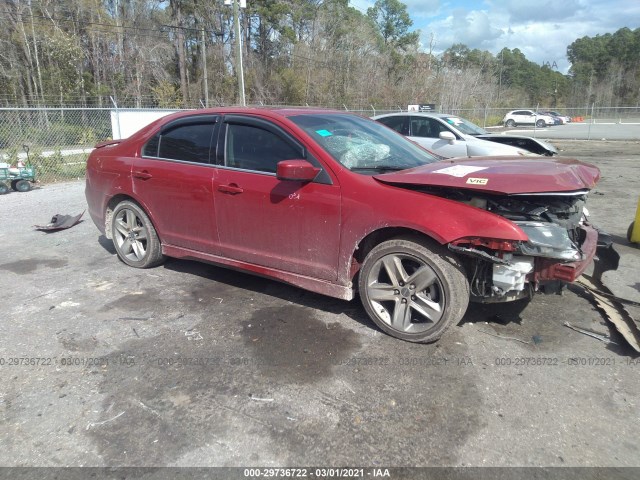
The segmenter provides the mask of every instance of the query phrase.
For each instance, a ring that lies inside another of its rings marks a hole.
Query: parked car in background
[[[306,109],[255,109],[238,107],[179,112],[156,121],[126,139],[99,143],[87,159],[86,197],[90,214],[99,231],[113,241],[118,257],[130,267],[147,268],[160,265],[166,256],[207,262],[261,275],[336,298],[351,300],[358,292],[366,313],[381,330],[400,339],[416,342],[434,341],[463,317],[469,301],[500,302],[530,298],[533,292],[577,279],[588,266],[595,255],[598,232],[583,215],[583,204],[599,178],[598,168],[572,159],[513,157],[466,158],[440,161],[406,138],[372,120],[351,113]]]
[[[571,117],[562,114],[558,112],[552,111],[543,111],[545,112],[541,112],[541,113],[552,116],[555,118],[558,118],[561,124],[566,124],[571,122]]]
[[[563,120],[560,118],[554,115],[552,115],[549,113],[544,113],[542,114],[550,116],[552,117],[554,121],[554,125],[560,125],[564,124]]]
[[[541,128],[554,125],[555,121],[552,116],[534,112],[533,110],[514,110],[507,113],[503,119],[502,123],[507,127],[515,127],[521,125],[534,125]]]
[[[406,136],[411,140],[431,151],[446,158],[477,156],[498,156],[531,155],[530,151],[508,145],[499,144],[481,139],[476,136],[489,132],[458,116],[435,113],[403,112],[375,116],[371,118]]]
[[[422,146],[433,152],[446,158],[457,156],[510,155],[525,155],[534,154],[551,156],[557,154],[557,149],[548,143],[530,137],[500,134],[492,134],[471,122],[458,116],[445,114],[408,112],[375,116],[374,119],[403,134]],[[495,142],[512,148],[503,148],[486,142]],[[454,141],[447,132],[451,133],[455,137]],[[428,125],[424,131],[424,126],[428,121]]]

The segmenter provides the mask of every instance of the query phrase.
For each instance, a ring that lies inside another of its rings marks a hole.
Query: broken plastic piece
[[[40,225],[33,225],[37,230],[46,231],[58,231],[63,229],[67,229],[74,226],[79,223],[81,218],[85,212],[84,210],[82,213],[76,216],[57,214],[53,216],[50,223],[44,226]]]
[[[583,276],[578,283],[589,294],[597,308],[604,314],[605,318],[611,322],[635,351],[640,352],[640,331],[629,313],[624,308],[621,303],[610,297],[606,297],[599,293],[597,287],[587,277]]]

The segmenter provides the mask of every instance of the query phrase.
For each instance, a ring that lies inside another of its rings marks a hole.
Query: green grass
[[[36,168],[36,179],[42,183],[48,183],[81,178],[85,176],[88,154],[83,154],[63,155],[59,150],[51,156],[45,157],[39,154],[30,154],[30,164]]]

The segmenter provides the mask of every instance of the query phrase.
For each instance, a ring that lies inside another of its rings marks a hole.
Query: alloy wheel
[[[143,221],[134,211],[128,208],[124,208],[117,212],[114,219],[114,239],[117,247],[122,256],[131,261],[136,262],[144,260],[147,253],[148,237],[148,233]]]
[[[386,255],[376,261],[369,272],[366,283],[367,296],[377,317],[394,330],[405,333],[420,333],[430,329],[441,320],[446,306],[446,300],[442,283],[434,269],[422,260],[412,255],[395,253]]]

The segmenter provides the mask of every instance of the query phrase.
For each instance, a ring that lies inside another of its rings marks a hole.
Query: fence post
[[[591,140],[591,126],[594,120],[594,112],[595,102],[592,103],[591,112],[591,117],[589,122],[588,133],[588,139],[586,140]]]
[[[116,102],[112,96],[109,97],[115,108],[115,123],[116,131],[113,133],[116,133],[118,138],[116,139],[121,139],[121,134],[120,123],[118,106]]]

